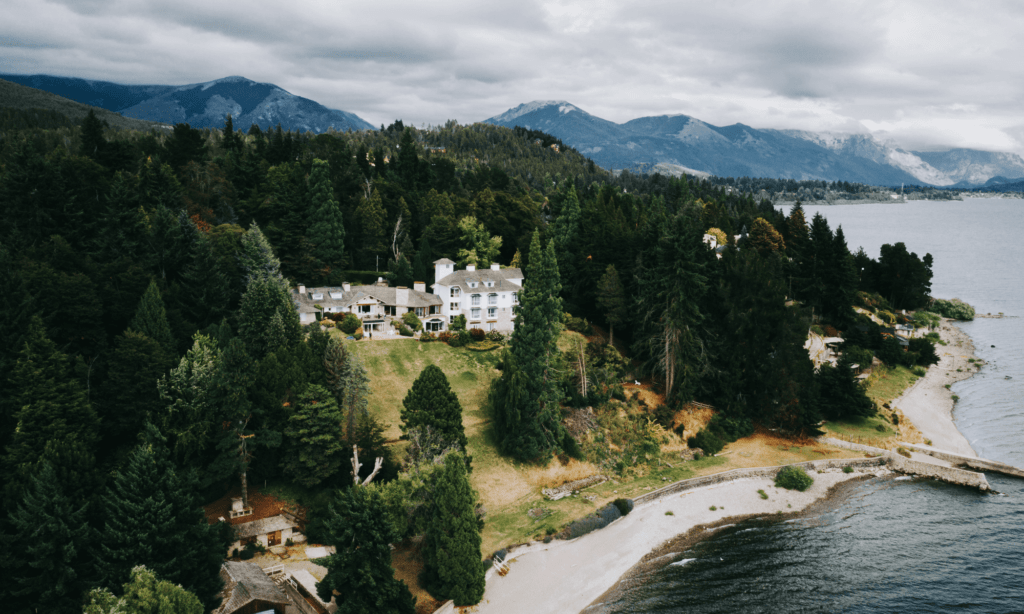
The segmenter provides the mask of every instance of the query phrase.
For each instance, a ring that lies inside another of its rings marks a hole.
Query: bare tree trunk
[[[614,347],[614,325],[613,323],[609,323],[609,345],[613,347]]]
[[[382,468],[383,458],[378,456],[375,461],[374,469],[366,479],[360,482],[359,471],[362,465],[360,463],[358,457],[358,447],[353,444],[353,452],[352,463],[353,469],[352,473],[353,479],[353,486],[364,486],[370,483]]]
[[[247,487],[247,473],[244,469],[240,474],[241,488],[242,497],[243,509],[247,509],[249,506],[248,502]]]

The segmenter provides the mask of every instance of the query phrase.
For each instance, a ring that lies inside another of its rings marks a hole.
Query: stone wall
[[[906,447],[913,450],[951,463],[957,466],[964,466],[983,471],[991,471],[1024,478],[1024,470],[999,462],[973,457],[968,457],[943,451],[927,446],[908,443],[901,443]]]
[[[984,475],[979,473],[968,471],[954,467],[948,467],[912,460],[886,450],[881,449],[831,438],[818,438],[819,442],[850,450],[882,455],[893,470],[901,473],[935,478],[949,483],[977,488],[983,491],[988,491],[990,487]],[[969,459],[943,452],[944,456],[960,458],[966,460],[976,461],[979,459]],[[941,456],[933,455],[938,458],[952,462],[958,462]],[[905,444],[916,449],[921,447],[910,444]]]

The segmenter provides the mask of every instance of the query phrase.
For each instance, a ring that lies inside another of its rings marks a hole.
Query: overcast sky
[[[566,100],[599,117],[622,123],[640,116],[683,113],[719,126],[740,122],[759,128],[788,128],[876,133],[909,148],[964,147],[1024,153],[1024,2],[881,2],[786,2],[660,1],[518,2],[296,0],[227,2],[219,0],[4,0],[0,21],[0,72],[61,75],[126,83],[189,84],[235,75],[275,84],[330,107],[354,112],[376,126],[400,118],[415,125],[479,121],[531,100]]]

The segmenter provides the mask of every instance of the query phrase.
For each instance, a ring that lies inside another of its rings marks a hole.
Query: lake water
[[[666,560],[666,565],[630,583],[631,587],[587,613],[662,612],[666,613],[845,612],[935,612],[1024,613],[1024,480],[988,474],[989,483],[998,494],[986,494],[925,479],[874,479],[850,485],[837,497],[798,518],[783,522],[768,519],[742,522]],[[981,314],[1002,312],[1011,317],[960,323],[987,364],[972,379],[954,384],[952,391],[960,397],[953,418],[979,456],[1024,467],[1024,239],[1024,201],[1015,199],[967,199],[963,201],[805,207],[809,218],[820,211],[834,229],[841,224],[851,250],[861,246],[876,259],[882,244],[903,241],[911,252],[934,255],[932,296],[965,299]]]

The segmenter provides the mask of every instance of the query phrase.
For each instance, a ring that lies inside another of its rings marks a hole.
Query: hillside
[[[1015,155],[967,150],[927,153],[906,151],[890,143],[884,143],[869,135],[817,133],[807,131],[758,129],[742,124],[718,127],[684,115],[643,117],[619,124],[592,115],[566,101],[533,101],[483,121],[508,127],[520,126],[545,131],[563,140],[605,168],[614,169],[658,169],[702,172],[724,177],[768,177],[804,180],[848,181],[876,185],[923,184],[944,186],[966,181],[979,184],[996,175],[1024,177],[1024,161]]]
[[[150,121],[123,116],[109,110],[85,104],[48,92],[0,79],[0,108],[7,108],[23,110],[40,109],[59,113],[78,124],[92,109],[101,121],[105,121],[113,128],[131,130],[148,131],[155,128],[165,128],[165,125]]]
[[[372,125],[352,113],[328,108],[312,100],[294,95],[273,84],[256,82],[239,76],[180,86],[164,85],[130,85],[44,75],[0,75],[14,82],[64,96],[72,100],[118,112],[130,117],[168,124],[187,123],[196,128],[223,128],[226,115],[231,114],[236,128],[247,129],[252,123],[269,130],[279,124],[286,130],[320,133],[333,129],[339,131],[373,129]]]

